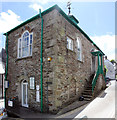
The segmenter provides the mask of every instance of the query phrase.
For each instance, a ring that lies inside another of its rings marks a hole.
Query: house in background
[[[115,71],[114,64],[111,63],[107,58],[107,57],[106,55],[104,62],[105,67],[106,66],[107,71],[106,72],[106,76],[104,77],[111,79],[115,79]]]
[[[6,37],[6,42],[8,50],[8,68],[7,81],[9,81],[9,87],[6,91],[6,106],[7,110],[20,109],[20,107],[26,107],[26,108],[39,111],[44,112],[48,110],[52,112],[57,112],[68,103],[73,101],[79,98],[86,89],[88,85],[92,86],[90,93],[94,95],[101,90],[105,86],[105,82],[103,74],[104,62],[103,56],[104,54],[99,48],[88,36],[78,25],[78,20],[72,15],[66,15],[62,9],[56,5],[55,5],[50,8],[22,23],[16,27],[5,33]],[[84,99],[87,100],[87,98]],[[13,103],[11,104],[7,103]]]
[[[5,70],[5,65],[2,61],[0,57],[0,98],[4,98],[4,84]]]

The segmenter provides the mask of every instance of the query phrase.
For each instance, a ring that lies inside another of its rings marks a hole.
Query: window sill
[[[16,61],[24,59],[32,58],[32,54],[31,56],[21,57],[23,58],[17,58]]]
[[[80,60],[77,59],[78,62],[83,63],[83,62],[84,61]]]
[[[67,51],[75,52],[73,50],[67,48]]]

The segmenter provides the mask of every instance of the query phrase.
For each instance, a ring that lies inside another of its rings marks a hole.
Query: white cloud
[[[1,12],[0,15],[0,33],[3,33],[8,31],[18,25],[22,22],[20,18],[20,16],[19,16],[12,11],[10,10],[6,11],[8,12]]]
[[[12,11],[10,10],[6,11],[8,12],[1,12],[0,15],[0,49],[1,51],[2,47],[6,46],[4,45],[5,43],[5,38],[2,34],[6,32],[20,24],[22,22],[20,18],[20,16],[19,16]]]
[[[43,7],[40,5],[36,3],[29,5],[30,8],[32,8],[39,13],[39,9],[41,9],[41,11],[43,11]]]
[[[90,36],[90,37],[93,41],[105,54],[108,58],[109,60],[114,59],[115,59],[115,35],[104,35],[100,36]]]

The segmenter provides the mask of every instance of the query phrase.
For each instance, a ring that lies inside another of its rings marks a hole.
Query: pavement
[[[105,90],[102,94],[92,101],[83,111],[78,114],[75,118],[115,118],[115,86],[117,83],[115,80],[113,81],[112,81],[108,84],[110,84],[108,88],[106,89]]]
[[[0,109],[4,108],[4,99],[0,99]]]

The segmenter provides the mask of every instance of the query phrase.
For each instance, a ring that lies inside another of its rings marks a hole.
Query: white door
[[[27,107],[28,107],[28,88],[27,90],[28,86],[28,84],[25,80],[22,84],[22,106]]]

